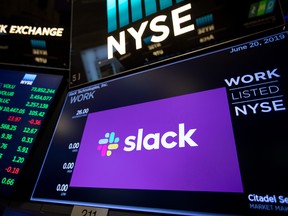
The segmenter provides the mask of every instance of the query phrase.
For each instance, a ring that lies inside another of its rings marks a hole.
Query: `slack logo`
[[[226,87],[156,100],[89,113],[86,122],[81,141],[81,146],[78,153],[70,184],[71,187],[136,189],[145,190],[203,191],[216,192],[243,192],[239,167],[226,89]]]
[[[191,147],[199,146],[198,145],[191,137],[197,129],[191,129],[187,131],[189,132],[185,132],[185,125],[186,124],[182,123],[178,125],[178,133],[171,131],[165,132],[164,134],[156,133],[151,133],[146,135],[142,134],[144,133],[144,129],[143,128],[139,129],[138,130],[137,136],[131,135],[133,136],[128,136],[125,140],[125,144],[124,151],[129,151],[127,152],[133,151],[136,149],[138,151],[142,150],[142,147],[147,150],[156,150],[160,149],[160,144],[163,148],[170,149],[171,149],[178,145],[180,149],[181,148],[185,147],[187,142],[187,144]]]
[[[185,125],[186,124],[182,123],[178,125],[178,131],[168,131],[164,133],[158,133],[160,132],[144,134],[144,129],[142,128],[138,129],[136,136],[134,135],[127,136],[124,141],[125,146],[124,146],[123,150],[127,152],[131,152],[135,150],[140,151],[144,149],[147,150],[158,150],[161,148],[167,149],[171,149],[177,146],[180,148],[186,147],[186,144],[191,147],[195,147],[199,145],[193,140],[192,135],[195,133],[196,129],[185,130]],[[115,132],[105,133],[105,138],[99,140],[98,145],[99,143],[97,150],[101,151],[101,156],[109,156],[112,154],[112,150],[118,149],[118,144],[120,140],[118,137],[115,137]]]
[[[111,156],[112,152],[112,150],[114,150],[118,149],[118,145],[119,139],[118,137],[115,137],[115,132],[110,132],[112,133],[107,133],[105,134],[105,138],[100,139],[98,143],[99,145],[97,149],[97,150],[101,151],[101,156]]]

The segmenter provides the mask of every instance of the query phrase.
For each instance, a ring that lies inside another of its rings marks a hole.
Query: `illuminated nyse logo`
[[[196,131],[196,129],[190,129],[186,132],[184,122],[178,125],[178,132],[172,131],[168,131],[162,134],[158,133],[160,132],[144,134],[144,129],[142,128],[138,129],[137,135],[131,135],[126,137],[124,143],[125,145],[123,149],[125,152],[140,151],[144,148],[146,150],[159,150],[161,145],[165,149],[172,149],[177,146],[180,148],[186,147],[186,143],[191,147],[195,147],[199,145],[191,138]],[[115,132],[105,133],[105,138],[99,140],[98,145],[99,143],[97,150],[101,151],[101,156],[111,156],[113,150],[118,149],[120,139],[117,137],[115,137]]]
[[[25,74],[23,78],[20,83],[20,84],[27,85],[32,85],[34,81],[35,80],[37,75],[33,74]]]
[[[142,7],[142,0],[107,0],[108,33],[110,33],[142,19],[165,9],[173,6],[172,0],[159,0],[157,5],[156,0],[143,0],[144,10]],[[151,42],[158,43],[163,41],[168,38],[170,31],[170,27],[164,24],[167,19],[167,15],[160,15],[155,17],[150,21],[143,21],[138,30],[133,27],[130,27],[119,32],[118,41],[112,35],[107,37],[107,45],[108,59],[112,59],[114,50],[118,51],[120,55],[126,54],[126,33],[128,32],[132,36],[135,41],[135,49],[138,50],[142,48],[143,39],[143,35],[147,27],[153,32],[157,32],[157,35],[151,35]],[[195,30],[194,24],[187,24],[191,19],[191,14],[183,15],[182,13],[192,9],[191,2],[176,9],[171,10],[171,16],[173,31],[175,37]],[[176,0],[176,4],[177,4],[185,0]],[[159,10],[157,7],[159,4]]]

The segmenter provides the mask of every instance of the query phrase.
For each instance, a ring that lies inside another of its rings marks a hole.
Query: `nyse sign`
[[[190,10],[192,7],[191,3],[185,5],[171,11],[171,16],[174,35],[175,37],[195,30],[194,24],[187,24],[191,19],[191,14],[182,15],[180,14]],[[165,41],[163,40],[167,39],[170,33],[170,30],[168,26],[163,24],[167,19],[167,15],[159,15],[151,20],[149,26],[150,30],[155,33],[161,33],[158,36],[154,35],[151,38],[151,42],[155,43]],[[112,35],[107,38],[108,59],[113,59],[113,50],[114,48],[122,55],[126,54],[126,32],[122,30],[119,34],[119,43]],[[127,32],[135,39],[135,47],[137,51],[142,48],[143,35],[148,25],[149,21],[144,21],[140,26],[137,32],[134,27],[127,28]]]

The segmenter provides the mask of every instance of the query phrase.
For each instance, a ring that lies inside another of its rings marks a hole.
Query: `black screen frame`
[[[34,67],[23,65],[4,64],[0,64],[0,70],[7,71],[16,72],[25,74],[26,73],[42,74],[44,75],[59,76],[60,80],[59,84],[54,96],[52,103],[50,104],[46,114],[44,120],[41,124],[40,130],[37,133],[36,139],[34,140],[32,148],[29,151],[28,157],[25,158],[25,162],[20,174],[18,176],[15,184],[9,193],[5,195],[1,194],[0,199],[2,203],[6,203],[6,207],[12,202],[18,201],[19,202],[25,201],[29,201],[30,195],[36,180],[37,176],[51,137],[59,114],[63,103],[63,99],[68,89],[68,85],[69,71],[65,69],[49,68]]]
[[[135,190],[130,190],[130,191],[119,189],[97,189],[101,197],[101,191],[103,192],[101,199],[104,201],[101,203],[95,203],[93,204],[89,202],[76,202],[78,204],[104,207],[109,208],[116,209],[131,210],[142,211],[155,212],[169,214],[192,214],[198,215],[205,214],[204,212],[214,213],[217,214],[217,205],[213,206],[211,212],[209,209],[204,203],[207,198],[204,192],[199,192],[197,195],[198,200],[197,203],[199,207],[199,211],[175,211],[172,209],[168,210],[160,206],[158,210],[158,208],[148,207],[143,204],[143,200],[135,200],[131,201],[129,197],[130,196],[136,197],[137,192],[141,192],[141,195],[148,198],[150,194],[146,194],[147,191]],[[164,66],[177,61],[181,61],[191,57],[194,58],[194,57],[198,58],[208,52],[208,49],[175,57],[165,61],[139,69],[124,72],[105,79],[105,78],[95,82],[79,86],[75,88],[70,89],[70,92],[79,90],[79,89],[91,86],[96,85],[114,80],[120,79],[124,76],[129,76],[145,70],[152,70],[158,67]],[[209,52],[217,52],[222,49],[224,49],[231,46],[235,46],[242,43],[246,43],[251,40],[256,40],[259,38],[264,37],[281,32],[286,27],[282,26],[282,27],[252,35],[248,38],[243,38],[231,41],[221,46],[220,45],[212,47],[210,47]],[[224,201],[227,206],[226,211],[221,211],[221,214],[228,214],[232,212],[234,214],[246,215],[245,209],[241,212],[235,212],[233,207],[229,206],[231,196]],[[114,195],[122,197],[121,201],[127,204],[105,204],[105,200]],[[49,202],[61,204],[67,204],[72,205],[76,203],[74,202],[67,202],[63,199],[54,200],[38,199],[32,198],[31,201]],[[80,197],[81,195],[85,196],[86,194],[93,193],[89,189],[79,190],[76,189],[74,195]],[[210,195],[209,199],[213,200],[217,199],[218,195],[214,194],[216,196]],[[244,209],[244,205],[239,199],[239,205],[243,205]],[[253,214],[257,215],[259,213],[254,211]],[[79,194],[80,190],[85,193]],[[131,203],[136,202],[136,205],[132,205]],[[260,214],[265,215],[262,211]],[[125,194],[125,197],[122,195]]]

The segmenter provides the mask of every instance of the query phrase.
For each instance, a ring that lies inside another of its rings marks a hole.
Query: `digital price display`
[[[36,73],[28,70],[19,71],[13,70],[6,70],[0,69],[0,191],[1,197],[10,196],[13,192],[13,190],[29,156],[29,154],[35,143],[41,127],[51,104],[63,79],[62,75],[40,73]]]
[[[99,82],[73,89],[69,91],[31,198],[32,201],[154,212],[181,215],[202,215],[206,213],[237,215],[287,215],[288,210],[287,167],[287,110],[288,106],[287,83],[287,70],[288,32],[281,29],[236,43],[232,43],[227,47],[198,56],[183,56],[164,65],[124,74]]]

